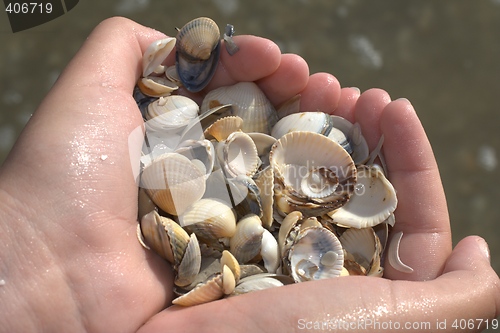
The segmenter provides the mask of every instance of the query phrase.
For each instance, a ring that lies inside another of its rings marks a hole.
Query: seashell
[[[319,133],[327,136],[330,132],[333,126],[333,123],[329,115],[323,112],[301,112],[290,114],[280,119],[273,128],[270,134],[277,139],[290,132],[297,131],[303,131]]]
[[[222,284],[223,292],[226,296],[227,295],[231,294],[234,290],[236,285],[236,281],[234,275],[232,271],[228,266],[224,265],[221,274],[222,272],[222,276],[223,286]]]
[[[290,270],[292,276],[296,282],[300,282],[330,278],[340,276],[342,270],[344,258],[343,250],[340,242],[336,236],[328,230],[321,227],[303,228],[299,233],[288,253],[288,258]]]
[[[217,239],[225,237],[232,237],[236,231],[236,220],[231,206],[222,200],[211,198],[204,198],[192,204],[179,218],[180,225],[190,232],[196,233],[200,240],[206,240]]]
[[[260,254],[264,263],[266,270],[270,273],[276,273],[280,263],[280,259],[278,243],[272,234],[265,228],[262,235],[262,240]]]
[[[176,66],[177,72],[182,83],[190,92],[197,92],[203,89],[210,81],[215,73],[219,58],[220,52],[220,32],[216,23],[211,19],[204,17],[200,17],[189,22],[182,27],[177,34],[176,53]]]
[[[235,53],[239,51],[239,47],[236,44],[232,38],[234,34],[234,26],[230,24],[227,24],[225,29],[224,36],[223,38],[225,42],[225,46],[227,51],[231,56],[235,54]]]
[[[403,236],[403,232],[396,232],[393,236],[388,248],[387,257],[389,264],[395,269],[401,272],[406,273],[412,273],[413,269],[409,266],[403,263],[400,258],[399,254],[399,250],[400,242]]]
[[[218,141],[223,141],[227,139],[229,135],[233,133],[241,130],[242,125],[243,121],[240,117],[236,116],[227,116],[217,120],[207,128],[206,128],[204,132],[205,138],[209,139],[213,137]]]
[[[296,237],[301,226],[297,227],[299,221],[303,218],[303,214],[299,211],[295,211],[288,214],[283,220],[280,227],[278,235],[278,242],[280,249],[281,257],[284,258],[288,253],[288,251]]]
[[[375,226],[388,218],[394,211],[397,205],[397,199],[395,190],[391,183],[387,180],[380,168],[376,165],[372,166],[360,165],[358,168],[358,179],[355,188],[355,192],[348,203],[336,210],[328,213],[334,223],[346,227],[363,228]]]
[[[224,250],[221,257],[220,261],[221,267],[227,266],[232,272],[236,283],[238,283],[241,275],[241,269],[239,264],[237,260],[232,253],[226,250]]]
[[[264,168],[269,166],[269,153],[273,144],[276,142],[276,138],[273,137],[267,134],[255,132],[247,133],[253,140],[257,149],[258,155],[262,162],[261,167]]]
[[[186,157],[195,165],[205,174],[205,178],[208,178],[212,171],[214,167],[215,157],[215,150],[211,142],[207,140],[186,140],[181,143],[174,152],[182,155]]]
[[[153,73],[157,67],[161,65],[171,52],[176,43],[176,39],[171,37],[167,37],[153,42],[149,45],[145,51],[143,56],[142,63],[143,71],[142,76],[146,77]]]
[[[174,91],[178,89],[178,85],[166,79],[167,78],[152,76],[147,77],[139,78],[137,85],[141,91],[147,96],[156,97],[168,96]]]
[[[277,183],[283,188],[275,191],[275,201],[280,211],[286,214],[296,209],[309,216],[317,216],[339,207],[345,203],[352,194],[356,180],[356,168],[349,154],[337,143],[318,133],[297,131],[288,133],[281,137],[273,146],[270,153],[270,162],[274,170]]]
[[[234,296],[256,291],[262,290],[270,288],[278,287],[294,283],[294,280],[288,276],[279,274],[267,273],[259,273],[261,274],[252,275],[245,278],[240,281],[237,285],[234,291],[230,296]]]
[[[277,108],[278,118],[281,119],[291,114],[298,113],[300,112],[300,104],[301,96],[302,95],[298,94],[286,101]]]
[[[220,299],[224,296],[223,279],[223,275],[219,273],[215,276],[209,280],[204,283],[202,283],[197,286],[184,295],[178,297],[171,302],[175,305],[188,306],[192,306],[201,304]]]
[[[178,87],[182,86],[182,83],[179,76],[175,65],[171,66],[168,66],[165,70],[165,77],[169,80],[176,84]]]
[[[258,274],[265,273],[267,273],[265,268],[260,265],[256,264],[241,264],[240,267],[241,273],[240,277],[240,281],[245,278]]]
[[[367,275],[377,272],[380,266],[380,262],[382,246],[378,237],[372,228],[364,228],[362,229],[347,229],[339,238],[339,239],[345,251],[352,255],[355,262],[362,266]]]
[[[342,131],[346,136],[349,142],[352,151],[351,154],[354,161],[356,165],[363,164],[368,160],[369,156],[369,148],[367,143],[361,132],[361,128],[358,123],[354,124],[344,118],[339,116],[331,115],[330,117],[332,118],[334,127]]]
[[[205,191],[205,176],[203,172],[186,157],[176,153],[166,153],[153,160],[151,164],[144,168],[141,177],[141,182],[140,187],[144,188],[150,197],[156,205],[166,212],[173,215],[180,215],[191,205],[201,199]]]
[[[273,216],[274,194],[274,172],[272,167],[269,166],[257,173],[254,177],[255,184],[258,186],[259,192],[262,214],[261,218],[263,227],[270,229],[273,222]]]
[[[205,97],[200,108],[202,112],[218,105],[231,104],[234,110],[234,115],[241,117],[243,121],[242,131],[247,132],[258,132],[270,134],[273,127],[276,123],[278,118],[277,113],[273,106],[265,95],[255,83],[251,82],[240,82],[230,86],[220,87],[209,92]]]
[[[143,188],[139,188],[138,201],[138,220],[140,221],[144,215],[154,210],[158,210],[156,205],[151,199]]]
[[[190,241],[189,235],[174,221],[166,217],[161,216],[155,211],[153,211],[143,216],[140,222],[141,231],[144,238],[144,243],[156,253],[174,265],[175,270],[181,262]]]
[[[265,229],[262,227],[260,218],[254,214],[250,214],[240,220],[239,220],[236,226],[236,231],[233,237],[230,238],[230,250],[240,264],[246,263],[255,257],[260,253],[261,249],[263,233]]]
[[[178,286],[186,286],[192,283],[200,271],[201,265],[201,254],[199,244],[195,234],[193,232],[190,236],[190,239],[185,251],[184,255],[177,269],[177,275],[174,283]]]
[[[177,130],[187,125],[198,116],[198,106],[192,99],[179,95],[172,96],[162,97],[148,105],[146,116],[147,121],[145,125],[147,131],[168,131]]]
[[[250,136],[243,132],[232,132],[227,138],[227,139],[217,144],[217,153],[221,164],[225,173],[228,178],[233,178],[241,175],[252,176],[255,174],[261,164],[255,144]]]
[[[238,217],[243,217],[251,213],[261,217],[263,216],[262,202],[259,188],[253,179],[245,175],[241,175],[234,178],[226,179],[230,192],[231,200],[236,211]]]

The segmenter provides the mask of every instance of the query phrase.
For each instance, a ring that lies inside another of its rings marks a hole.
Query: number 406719
[[[472,329],[477,329],[481,328],[483,329],[487,329],[491,328],[496,330],[499,326],[499,320],[497,319],[487,320],[489,319],[455,319],[452,324],[452,328],[461,330]]]
[[[42,3],[33,2],[27,3],[9,3],[6,8],[6,12],[10,14],[14,13],[15,14],[27,14],[32,13],[30,14],[38,13],[43,14],[45,13],[50,14],[52,11],[52,4],[49,2],[44,4]]]

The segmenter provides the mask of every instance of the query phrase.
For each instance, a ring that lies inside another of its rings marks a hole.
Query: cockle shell
[[[361,165],[358,168],[358,182],[354,194],[347,204],[334,211],[328,213],[334,223],[342,226],[358,228],[364,228],[374,226],[386,220],[394,211],[397,205],[397,199],[395,189],[385,176],[379,167],[375,165],[371,166]]]
[[[260,190],[255,181],[251,177],[244,175],[240,175],[233,178],[225,178],[229,189],[232,202],[238,217],[240,218],[252,213],[260,217],[263,216],[262,198],[260,194]]]
[[[179,218],[179,222],[181,226],[190,231],[196,233],[200,240],[213,239],[217,239],[225,237],[232,237],[236,231],[236,220],[231,206],[227,203],[221,200],[212,198],[204,198],[192,204]]]
[[[372,228],[356,229],[352,228],[346,230],[339,238],[342,245],[348,256],[352,256],[353,261],[362,266],[368,276],[379,272],[382,247],[378,237]]]
[[[168,261],[173,264],[175,269],[180,264],[190,241],[190,238],[186,231],[179,226],[174,220],[161,216],[155,211],[151,211],[151,212],[143,216],[140,222],[141,231],[144,238],[144,243],[148,246],[155,252]]]
[[[140,79],[137,83],[138,86],[143,93],[148,96],[155,97],[168,96],[174,91],[178,89],[178,86],[174,83],[170,81],[165,78],[161,77],[149,76],[151,77],[144,77]]]
[[[246,263],[259,254],[261,250],[262,240],[264,230],[260,218],[254,214],[249,214],[249,215],[239,220],[236,226],[236,231],[234,235],[230,240],[230,250],[240,264]]]
[[[142,63],[143,71],[142,76],[145,77],[149,76],[156,68],[162,64],[162,63],[167,57],[171,52],[176,43],[176,38],[168,37],[163,39],[157,40],[151,43],[145,51],[143,57]]]
[[[188,124],[198,116],[199,106],[192,100],[184,96],[176,95],[172,96],[162,97],[148,105],[146,116],[147,121],[146,124],[146,129],[150,131],[166,131],[164,132],[174,131],[182,128]]]
[[[259,189],[260,198],[261,200],[262,214],[261,218],[262,224],[266,229],[270,229],[273,222],[274,195],[274,169],[270,166],[268,166],[253,176],[255,183]]]
[[[251,275],[240,280],[231,296],[234,296],[256,291],[292,284],[295,282],[293,279],[288,276],[279,274],[269,273],[262,273]]]
[[[191,290],[187,293],[183,295],[178,297],[171,302],[175,305],[186,306],[192,306],[201,304],[216,300],[221,298],[224,296],[223,279],[223,274],[218,274],[206,282],[200,284]]]
[[[192,92],[197,92],[203,89],[209,83],[215,72],[218,63],[220,51],[220,32],[216,23],[209,18],[203,17],[192,20],[185,24],[179,31],[177,35],[176,52],[176,67],[180,80],[187,89]]]
[[[356,181],[356,168],[349,154],[336,142],[318,133],[297,131],[288,133],[283,136],[274,144],[270,153],[270,162],[274,170],[277,183],[284,187],[275,191],[275,200],[279,209],[286,214],[296,209],[309,216],[317,216],[339,207],[347,201],[353,192]]]
[[[175,280],[175,284],[178,286],[186,286],[192,283],[200,270],[201,264],[201,254],[199,244],[195,233],[190,234],[190,239],[185,251],[184,255],[177,269],[177,274]]]
[[[219,142],[227,139],[229,135],[235,132],[240,131],[243,123],[243,121],[240,117],[236,116],[227,116],[217,120],[207,128],[205,129],[204,134],[207,139],[214,138]]]
[[[333,126],[341,131],[346,135],[352,150],[351,154],[354,161],[356,165],[363,164],[368,160],[369,156],[369,148],[367,143],[361,132],[361,129],[359,123],[353,124],[345,118],[339,116],[331,115],[331,118],[333,122]]]
[[[343,251],[341,244],[337,237],[327,229],[320,227],[309,227],[301,230],[298,235],[288,253],[288,258],[290,270],[292,276],[296,282],[300,282],[330,278],[340,276],[342,270],[344,258]]]
[[[231,86],[220,87],[209,92],[205,97],[200,108],[202,112],[219,105],[232,104],[234,111],[234,115],[241,117],[243,121],[242,131],[247,132],[258,132],[270,134],[272,127],[277,123],[277,112],[265,95],[255,83],[251,82],[240,82]]]
[[[232,132],[224,141],[217,143],[217,155],[225,173],[230,179],[242,175],[253,176],[261,164],[261,161],[258,155],[257,149],[254,142],[250,136],[243,132]]]
[[[153,160],[151,164],[145,167],[142,174],[140,187],[144,188],[155,204],[169,214],[176,215],[182,214],[189,206],[201,199],[205,191],[205,174],[194,164],[186,157],[176,153],[166,153]]]
[[[233,272],[234,278],[236,283],[238,283],[241,275],[241,269],[239,264],[237,260],[232,253],[226,250],[225,249],[222,253],[221,260],[220,258],[221,269],[225,266],[227,266]]]

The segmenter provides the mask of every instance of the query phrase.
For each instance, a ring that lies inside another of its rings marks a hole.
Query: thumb
[[[478,236],[470,236],[463,239],[457,244],[452,253],[446,261],[443,274],[450,272],[463,270],[467,271],[480,270],[492,270],[490,263],[490,255],[489,248],[485,240]]]

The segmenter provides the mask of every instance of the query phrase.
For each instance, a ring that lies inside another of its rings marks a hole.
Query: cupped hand
[[[297,55],[281,54],[277,46],[269,40],[250,36],[235,36],[241,51],[231,57],[223,50],[217,72],[208,89],[241,81],[256,81],[273,103],[278,105],[296,94],[301,93],[301,110],[319,110],[337,114],[359,123],[371,147],[375,146],[382,133],[385,137],[384,150],[391,181],[398,192],[395,230],[404,232],[400,250],[403,261],[415,269],[411,275],[386,267],[385,278],[349,277],[298,284],[240,296],[190,308],[168,307],[172,298],[173,274],[162,259],[141,247],[136,239],[137,189],[133,168],[141,146],[128,143],[130,134],[143,123],[131,92],[139,76],[142,53],[151,42],[164,36],[160,33],[120,17],[105,21],[97,27],[65,70],[32,117],[0,171],[0,296],[0,331],[80,331],[107,332],[128,331],[157,332],[290,331],[305,330],[310,323],[339,320],[349,323],[370,320],[385,322],[447,321],[450,332],[452,319],[495,318],[500,307],[499,279],[489,264],[486,242],[478,237],[469,237],[460,242],[452,253],[450,227],[444,194],[435,160],[429,142],[414,110],[407,100],[391,100],[386,91],[373,89],[361,94],[354,88],[342,88],[333,76],[323,73],[309,75],[307,64]]]

